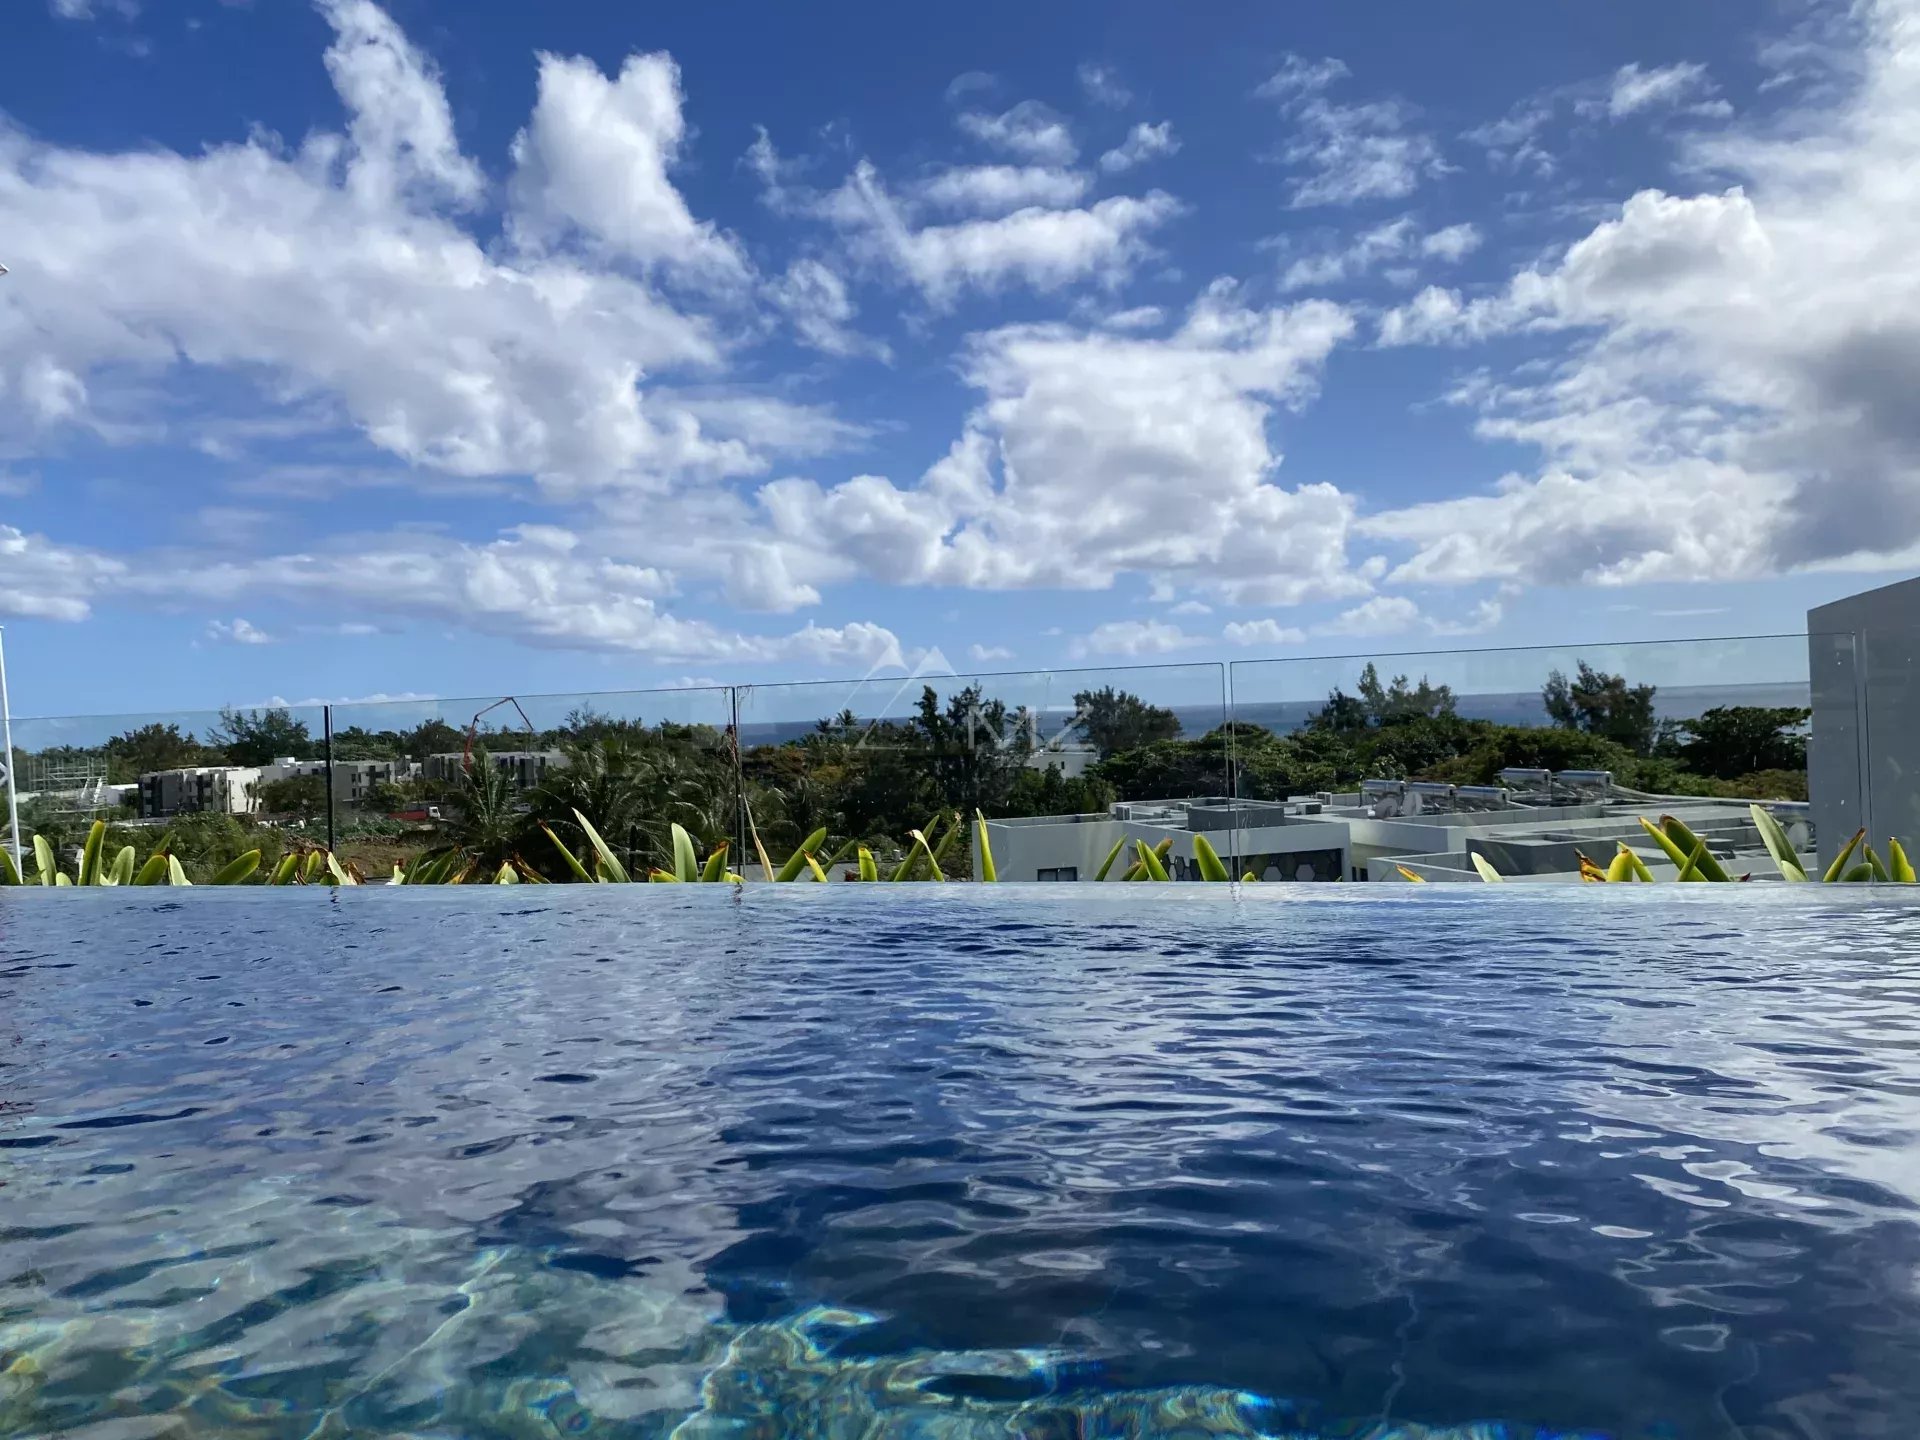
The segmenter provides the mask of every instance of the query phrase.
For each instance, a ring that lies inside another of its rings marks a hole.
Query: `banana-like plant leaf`
[[[1125,836],[1116,841],[1104,860],[1093,878],[1097,882],[1106,880],[1109,873],[1116,860],[1120,855],[1126,843]]]
[[[268,876],[266,883],[273,886],[286,886],[295,883],[300,864],[300,856],[295,852],[288,852],[281,857]]]
[[[923,831],[915,829],[909,832],[915,844],[926,860],[931,872],[932,879],[937,882],[943,882],[946,878]]]
[[[1243,874],[1242,879],[1243,883],[1258,883],[1258,877],[1252,870],[1248,870]]]
[[[821,827],[804,839],[799,846],[788,858],[773,878],[779,882],[792,882],[797,880],[802,870],[807,866],[810,855],[825,845],[829,833],[825,827]]]
[[[1405,881],[1413,883],[1429,883],[1424,876],[1419,875],[1404,865],[1396,865],[1396,869]]]
[[[819,883],[826,883],[829,877],[812,854],[806,853],[805,858],[806,864],[811,872],[813,880]]]
[[[351,886],[360,884],[359,879],[348,871],[331,851],[324,852],[326,868],[333,884],[340,886]]]
[[[1470,852],[1470,859],[1476,872],[1483,881],[1491,883],[1504,883],[1506,879],[1480,852]]]
[[[975,822],[978,834],[982,873],[980,878],[984,882],[997,882],[997,872],[988,834],[987,822],[981,809],[975,808]]]
[[[878,882],[880,878],[877,865],[871,851],[864,844],[857,847],[858,872],[860,880],[866,882]]]
[[[1197,867],[1203,881],[1218,882],[1230,881],[1231,877],[1214,848],[1204,835],[1196,833],[1194,837],[1194,848]]]
[[[1782,879],[1791,882],[1806,882],[1808,877],[1795,852],[1785,830],[1771,812],[1758,803],[1749,806],[1752,820]]]
[[[691,836],[682,826],[675,822],[670,825],[671,846],[673,854],[672,872],[677,882],[692,883],[702,880],[701,868]]]
[[[1170,878],[1155,850],[1147,846],[1144,841],[1135,841],[1139,858],[1148,878],[1153,881],[1165,882]]]
[[[1892,879],[1895,883],[1916,884],[1916,872],[1898,838],[1890,838],[1888,843],[1889,853],[1889,862],[1888,866]]]
[[[168,873],[168,863],[170,856],[157,850],[140,868],[132,880],[133,884],[139,886],[152,886],[164,883]]]
[[[1676,843],[1692,857],[1697,853],[1696,868],[1703,880],[1723,884],[1731,880],[1731,876],[1707,848],[1705,842],[1680,820],[1671,816],[1661,816],[1661,826]]]
[[[122,886],[131,884],[135,874],[137,859],[133,846],[129,845],[122,848],[108,867],[105,875],[100,883],[105,885]]]
[[[1605,875],[1606,880],[1611,883],[1633,882],[1636,878],[1631,863],[1631,851],[1622,846],[1608,866]]]
[[[1883,883],[1890,883],[1891,877],[1886,867],[1876,854],[1870,844],[1866,844],[1863,848],[1863,855],[1874,880]]]
[[[1838,878],[1843,883],[1861,883],[1870,881],[1873,877],[1871,867],[1864,860],[1857,863]]]
[[[83,846],[79,869],[75,883],[79,885],[97,885],[101,883],[101,856],[107,829],[105,821],[97,820],[90,827],[87,838]]]
[[[301,864],[301,878],[303,883],[312,884],[317,881],[322,865],[320,852],[316,850],[305,854]]]
[[[1677,875],[1677,881],[1688,882],[1706,882],[1707,878],[1701,867],[1701,862],[1706,854],[1705,840],[1696,840],[1695,846]]]
[[[238,856],[214,874],[209,883],[219,886],[236,885],[250,877],[259,866],[262,858],[260,849],[252,849]]]
[[[1862,828],[1855,833],[1835,858],[1823,875],[1823,882],[1832,883],[1849,877],[1848,861],[1865,838],[1866,829]]]
[[[170,886],[188,887],[192,884],[178,858],[169,853],[167,857],[168,871],[168,882]]]
[[[0,884],[15,886],[23,884],[19,869],[15,866],[10,847],[0,847]]]
[[[497,885],[521,884],[520,876],[509,861],[503,861],[494,876],[493,883]]]
[[[1146,880],[1146,873],[1144,865],[1136,858],[1121,876],[1121,882],[1139,882]]]
[[[583,832],[587,836],[607,874],[617,883],[629,883],[629,876],[625,868],[592,824],[578,809],[573,812]]]
[[[39,885],[43,887],[52,886],[58,868],[56,855],[52,846],[45,837],[36,833],[32,840]]]
[[[568,869],[579,883],[593,883],[594,877],[573,852],[546,823],[542,822],[540,826],[561,856]]]
[[[705,883],[719,883],[728,877],[725,862],[729,843],[722,841],[709,856],[699,878]]]
[[[56,872],[54,883],[57,886],[70,886],[76,883],[63,873]]]
[[[1644,816],[1638,816],[1638,822],[1645,831],[1660,847],[1677,869],[1684,869],[1687,865],[1690,856],[1662,829]]]

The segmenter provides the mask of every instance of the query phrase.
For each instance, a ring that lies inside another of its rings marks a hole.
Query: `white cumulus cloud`
[[[1179,151],[1181,142],[1173,135],[1171,123],[1148,124],[1143,122],[1134,126],[1122,144],[1103,153],[1099,160],[1100,169],[1107,174],[1119,174],[1155,158],[1169,156]]]

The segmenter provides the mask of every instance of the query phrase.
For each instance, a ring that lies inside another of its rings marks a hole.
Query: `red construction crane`
[[[527,727],[531,744],[535,733],[533,724],[515,697],[507,696],[484,707],[473,716],[467,729],[463,754],[463,773],[471,773],[471,761],[478,724],[483,717],[492,711],[511,704]]]

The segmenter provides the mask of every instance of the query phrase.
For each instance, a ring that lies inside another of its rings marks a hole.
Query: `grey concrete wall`
[[[1809,784],[1820,856],[1824,863],[1860,827],[1865,827],[1878,846],[1895,837],[1911,852],[1920,836],[1920,681],[1914,666],[1920,655],[1920,578],[1856,594],[1809,611],[1808,625],[1814,716],[1809,759]]]

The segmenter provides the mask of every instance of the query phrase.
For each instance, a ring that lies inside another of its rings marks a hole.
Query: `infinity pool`
[[[1912,1437],[1920,1417],[1920,904],[1783,887],[1492,892],[1469,888],[800,887],[716,888],[8,894],[0,904],[0,1436],[219,1437],[503,1436],[880,1437],[1532,1434],[1692,1437]]]

